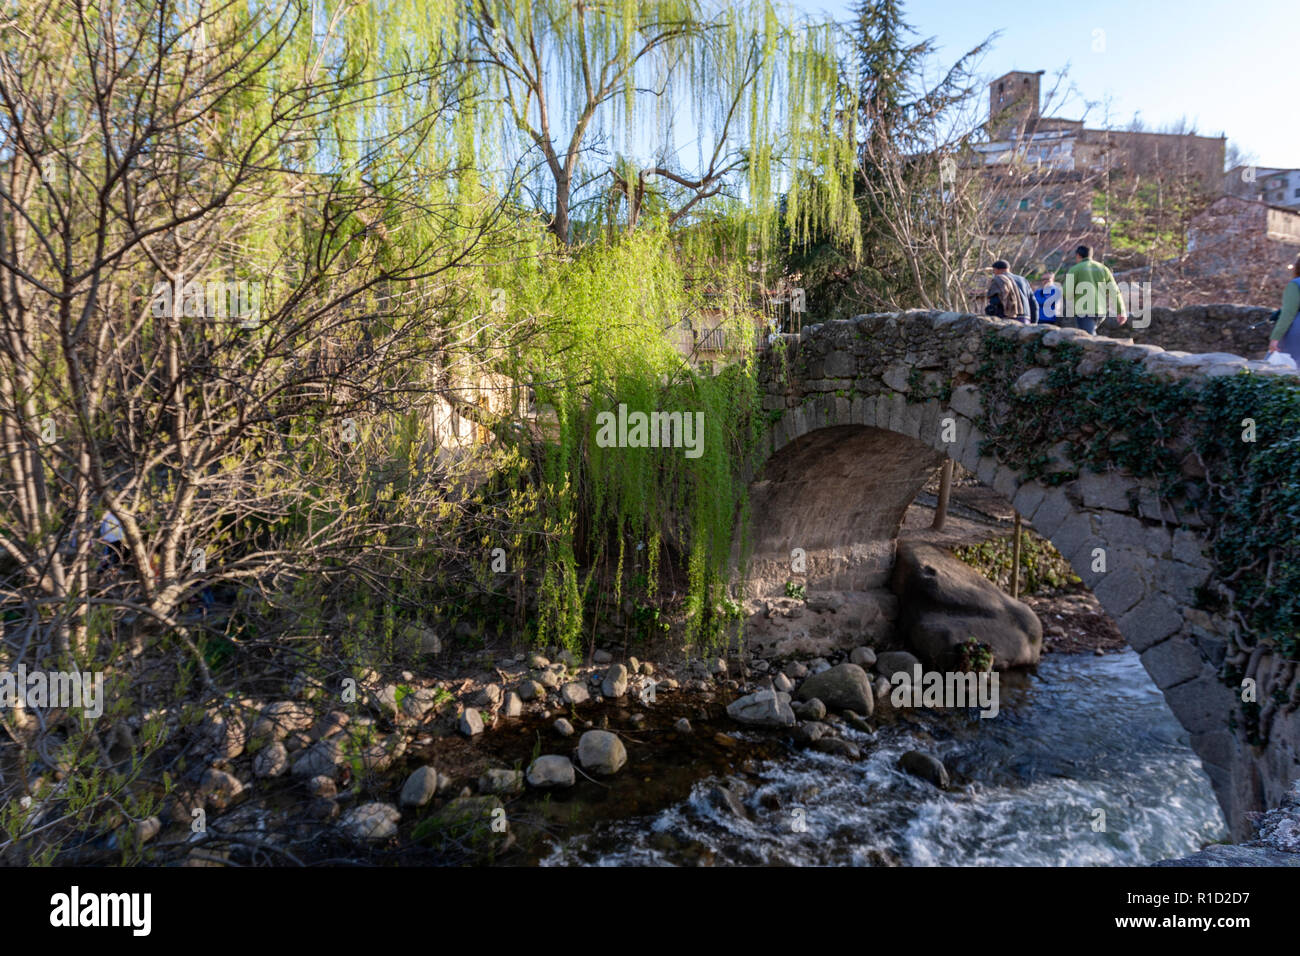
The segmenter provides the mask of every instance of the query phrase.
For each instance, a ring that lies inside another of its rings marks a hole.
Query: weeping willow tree
[[[837,72],[833,31],[788,17],[767,3],[493,3],[458,0],[201,0],[79,4],[47,0],[6,9],[0,32],[0,392],[0,598],[6,611],[0,664],[106,672],[119,683],[101,720],[0,718],[21,752],[3,778],[34,801],[8,804],[0,853],[43,859],[69,827],[130,828],[150,813],[159,790],[139,779],[167,724],[135,720],[150,703],[237,701],[247,686],[310,672],[323,681],[372,662],[441,595],[472,590],[485,545],[511,547],[539,594],[529,631],[540,640],[577,641],[596,580],[655,592],[655,566],[666,553],[687,568],[691,628],[708,638],[743,497],[737,474],[753,421],[750,359],[714,377],[695,370],[674,346],[687,322],[712,321],[750,339],[775,234],[855,227],[848,183],[854,152],[828,111]],[[598,441],[597,416],[620,408],[703,417],[697,450],[613,445]],[[444,418],[472,423],[480,443],[448,444]],[[798,172],[820,183],[815,197],[789,188]],[[539,411],[528,415],[518,397],[531,388]]]

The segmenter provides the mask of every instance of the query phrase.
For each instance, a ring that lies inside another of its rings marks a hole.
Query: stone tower
[[[1040,87],[1043,70],[1034,72],[1012,71],[991,82],[989,88],[989,134],[994,139],[1014,139],[1021,130],[1032,129],[1039,117],[1040,103]]]

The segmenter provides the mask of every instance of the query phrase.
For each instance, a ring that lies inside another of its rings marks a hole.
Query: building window
[[[1296,188],[1294,193],[1295,197],[1300,198],[1300,188]]]
[[[1004,199],[999,199],[996,203],[995,208],[1000,211],[1006,209],[1007,205],[1007,201]]]
[[[1030,207],[1030,199],[1021,199],[1018,204],[1018,209],[1022,211],[1027,211]]]

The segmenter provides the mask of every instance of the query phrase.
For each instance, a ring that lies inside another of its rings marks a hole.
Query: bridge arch
[[[1206,548],[1207,521],[1192,507],[1174,514],[1153,483],[1118,469],[1099,474],[1082,468],[1076,477],[1058,484],[1027,477],[988,448],[976,371],[986,335],[1025,341],[1038,336],[1047,350],[1067,341],[1083,346],[1080,373],[1096,372],[1109,357],[1138,361],[1159,375],[1172,378],[1207,377],[1246,368],[1272,375],[1265,365],[1225,354],[1190,355],[1057,329],[1034,327],[954,313],[914,312],[865,316],[815,327],[785,339],[764,361],[759,375],[770,426],[752,471],[749,594],[772,593],[790,577],[792,550],[800,548],[809,589],[844,591],[880,588],[888,579],[904,512],[945,457],[961,464],[1008,500],[1027,523],[1061,552],[1117,625],[1191,738],[1236,838],[1251,836],[1247,812],[1275,806],[1300,772],[1300,709],[1277,710],[1266,747],[1251,746],[1233,720],[1239,697],[1219,677],[1226,656],[1240,653],[1234,623],[1197,607],[1197,591],[1216,574]],[[1285,662],[1256,653],[1252,664],[1259,687]],[[1029,369],[1015,387],[1033,388],[1047,372]],[[1092,570],[1097,548],[1105,554],[1105,572]]]

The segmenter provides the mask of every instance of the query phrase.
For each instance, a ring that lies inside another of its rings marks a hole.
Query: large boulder
[[[900,604],[898,632],[906,643],[932,669],[946,671],[959,669],[961,646],[971,637],[991,648],[995,669],[1030,666],[1038,663],[1042,646],[1042,625],[1029,606],[1011,598],[948,551],[925,542],[899,541],[892,583]]]
[[[807,677],[799,687],[796,695],[801,701],[821,700],[827,707],[839,710],[851,710],[871,716],[874,706],[874,696],[870,677],[860,666],[850,663],[843,663]]]

